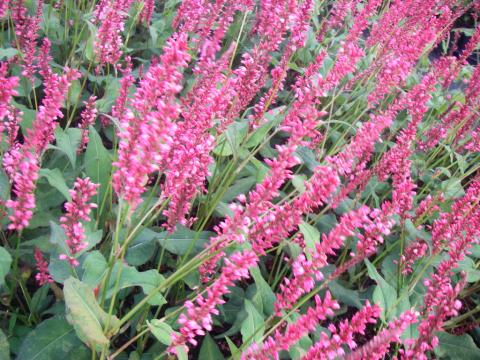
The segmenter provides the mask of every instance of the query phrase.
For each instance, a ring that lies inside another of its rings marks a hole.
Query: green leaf
[[[81,94],[82,88],[81,84],[79,80],[74,80],[76,81],[71,82],[70,85],[68,92],[68,103],[70,104],[74,104],[78,102],[79,102]]]
[[[7,60],[12,58],[17,55],[18,55],[18,50],[13,48],[7,48],[5,49],[1,48],[0,51],[0,59]]]
[[[87,245],[84,249],[78,253],[78,257],[79,256],[84,253],[93,248],[102,240],[103,233],[102,229],[94,232],[86,232],[85,237],[86,235],[85,241]]]
[[[316,159],[315,155],[312,150],[306,147],[299,147],[296,151],[296,152],[298,156],[309,170],[314,171],[314,170],[319,164],[319,163]]]
[[[131,243],[127,250],[125,258],[129,265],[135,266],[139,266],[144,264],[150,260],[155,253],[156,247],[157,245],[155,240],[158,235],[157,233],[145,227],[134,239]]]
[[[8,251],[3,247],[0,246],[0,286],[4,284],[5,282],[5,278],[9,271],[10,271],[10,267],[12,262],[12,258]]]
[[[159,341],[163,344],[168,346],[171,344],[172,340],[171,336],[174,332],[170,325],[169,325],[164,322],[157,319],[153,319],[151,322],[147,321],[147,324],[149,328],[152,333],[157,339]]]
[[[306,188],[305,186],[306,176],[302,174],[298,174],[300,175],[294,175],[292,178],[292,184],[299,193],[301,193],[305,192]]]
[[[82,278],[82,282],[92,287],[97,286],[100,282],[104,274],[107,270],[107,262],[103,255],[98,251],[93,251],[88,254],[83,262],[82,266],[83,272]]]
[[[178,360],[188,360],[188,356],[186,352],[184,347],[182,346],[178,346],[174,348],[176,349],[175,350]]]
[[[268,284],[264,279],[261,274],[259,267],[253,267],[249,269],[249,270],[255,282],[257,290],[261,297],[262,302],[264,311],[266,315],[272,315],[274,311],[274,305],[276,298],[274,293]]]
[[[245,298],[245,309],[247,316],[243,322],[240,329],[242,336],[243,341],[245,344],[249,344],[253,341],[260,342],[262,339],[264,331],[264,321],[263,317],[257,310],[251,301]]]
[[[463,260],[458,263],[458,267],[454,269],[454,272],[457,273],[462,271],[466,273],[466,280],[471,283],[476,282],[480,279],[480,270],[476,269],[476,265],[473,259],[467,256]]]
[[[47,285],[47,284],[42,286],[36,291],[32,297],[30,305],[31,312],[34,313],[39,314],[48,307],[52,297],[49,295],[50,286]]]
[[[62,283],[72,275],[72,269],[68,262],[64,260],[60,260],[56,254],[50,257],[50,261],[48,267],[49,272],[55,282]]]
[[[439,339],[439,345],[435,349],[435,353],[439,358],[446,359],[457,360],[455,359],[470,360],[474,360],[479,358],[480,350],[476,345],[470,335],[466,334],[460,336],[452,335],[448,333],[444,332],[439,332],[435,335],[437,335]]]
[[[341,285],[336,281],[331,281],[328,286],[333,296],[337,299],[342,303],[346,305],[353,306],[359,309],[361,309],[363,306],[361,302],[357,291],[352,290],[348,289]]]
[[[246,148],[252,148],[257,146],[265,140],[269,131],[273,128],[271,123],[266,123],[255,130],[251,136],[249,138],[246,144]]]
[[[299,228],[304,237],[306,248],[309,250],[314,250],[316,245],[320,242],[320,232],[313,226],[303,221],[299,224]],[[309,251],[306,251],[306,255],[309,260],[311,260],[311,255]]]
[[[176,255],[184,255],[193,245],[193,249],[192,253],[195,254],[203,250],[205,245],[210,237],[214,236],[214,232],[204,231],[198,233],[178,224],[176,231],[172,234],[165,232],[158,233],[158,240],[161,246],[170,252]]]
[[[213,149],[214,154],[221,156],[228,156],[233,155],[237,156],[242,141],[246,135],[248,130],[248,124],[245,122],[233,122],[227,129],[223,134],[218,137],[218,143],[214,150]]]
[[[240,358],[240,351],[239,349],[228,336],[224,338],[225,339],[229,347],[230,352],[233,359],[235,359],[235,360]]]
[[[50,226],[50,243],[55,244],[59,253],[70,254],[69,249],[66,243],[66,239],[67,239],[64,231],[63,228],[56,223],[52,221],[49,222]]]
[[[364,259],[366,264],[370,278],[374,280],[378,285],[375,289],[373,295],[373,302],[377,304],[381,307],[382,311],[381,316],[382,320],[390,320],[395,317],[396,313],[394,309],[396,302],[397,297],[395,288],[387,283],[381,276],[376,269],[371,263],[368,259]],[[385,317],[387,313],[389,316]]]
[[[254,186],[256,182],[256,178],[252,176],[236,180],[234,184],[227,189],[221,200],[221,201],[226,203],[230,202],[236,198],[240,194],[245,194]]]
[[[86,43],[85,50],[85,56],[88,61],[92,62],[96,60],[95,49],[94,43],[95,43],[97,36],[97,29],[95,25],[90,21],[88,19],[84,18],[85,21],[88,27],[90,34]]]
[[[89,142],[85,154],[85,171],[87,176],[90,177],[91,181],[100,185],[94,202],[101,208],[102,202],[109,186],[112,164],[112,160],[110,154],[103,144],[102,140],[93,126],[90,126],[89,133]]]
[[[3,168],[0,168],[0,198],[5,201],[5,200],[9,199],[10,195],[10,182],[8,177]]]
[[[68,158],[74,170],[76,166],[77,150],[79,145],[81,141],[81,130],[77,128],[69,128],[64,131],[64,130],[59,127],[55,130],[56,145],[55,148],[56,148],[65,154]]]
[[[198,360],[220,360],[224,359],[224,357],[213,338],[207,333],[202,343],[199,354]]]
[[[410,297],[406,287],[403,291],[399,296],[400,300],[397,306],[397,317],[406,311],[411,310],[413,306],[412,305],[410,301]],[[401,338],[405,340],[407,339],[416,337],[417,333],[414,333],[414,328],[415,330],[416,326],[411,324],[405,330],[401,336]]]
[[[0,330],[0,360],[9,360],[10,358],[10,348],[9,343],[7,338],[1,329]]]
[[[13,48],[0,48],[0,59],[7,60],[12,58],[17,55],[19,53],[17,49]]]
[[[44,177],[52,187],[56,189],[64,196],[67,201],[71,200],[71,198],[68,187],[61,171],[57,168],[53,169],[54,170],[48,169],[40,169],[39,174],[40,177]]]
[[[107,77],[106,85],[105,94],[102,99],[100,99],[96,102],[96,106],[99,112],[104,113],[108,113],[110,112],[115,101],[118,95],[121,85],[119,79],[112,76]]]
[[[90,346],[94,346],[97,350],[104,346],[109,346],[109,341],[103,332],[103,329],[107,322],[108,314],[101,308],[96,299],[92,290],[89,286],[74,278],[70,277],[64,282],[64,294],[68,321],[73,325],[79,338],[85,343]],[[118,325],[119,321],[116,316],[111,315],[109,323],[110,328]]]
[[[41,360],[62,359],[77,360],[90,359],[90,352],[81,342],[75,334],[74,328],[68,323],[63,316],[57,316],[46,320],[41,323],[25,337],[18,353],[17,360]]]
[[[446,199],[453,198],[457,198],[464,195],[465,193],[460,179],[451,178],[451,179],[446,180],[441,183],[440,188],[443,192]]]
[[[142,272],[139,271],[134,267],[122,264],[123,268],[122,272],[120,276],[118,289],[123,289],[137,286],[141,287],[144,293],[148,295],[153,291],[164,281],[164,277],[155,269]],[[117,261],[111,276],[107,292],[107,299],[113,295],[117,276],[121,263]],[[162,305],[166,303],[165,298],[158,292],[150,299],[149,304],[154,305]]]

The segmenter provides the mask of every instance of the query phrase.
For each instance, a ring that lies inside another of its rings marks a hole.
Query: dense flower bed
[[[0,5],[0,115],[1,145],[0,196],[2,231],[0,254],[0,290],[2,306],[0,354],[20,359],[318,359],[479,359],[480,266],[480,130],[479,1],[425,0],[183,0],[51,0],[3,0]]]

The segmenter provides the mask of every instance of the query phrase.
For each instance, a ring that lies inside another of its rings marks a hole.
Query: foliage
[[[0,197],[2,241],[0,248],[0,292],[1,302],[0,359],[192,359],[319,359],[332,358],[473,359],[479,354],[480,222],[480,86],[478,1],[282,0],[199,1],[107,0],[11,0],[0,3],[0,116],[1,144]]]

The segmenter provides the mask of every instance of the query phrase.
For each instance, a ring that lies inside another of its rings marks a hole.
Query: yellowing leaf
[[[107,321],[108,315],[99,305],[94,295],[93,291],[89,286],[74,278],[70,277],[64,282],[64,292],[67,315],[67,320],[72,324],[75,329],[77,334],[82,341],[88,345],[97,348],[109,344],[109,340],[104,333],[104,328]],[[118,318],[112,315],[109,322],[110,327],[116,326],[119,322]]]

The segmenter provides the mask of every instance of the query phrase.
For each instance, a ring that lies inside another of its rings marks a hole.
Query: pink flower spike
[[[242,252],[237,252],[224,259],[225,263],[221,270],[220,275],[211,285],[207,287],[205,297],[199,294],[194,301],[186,301],[185,305],[187,312],[180,315],[178,322],[181,326],[179,335],[174,335],[172,344],[169,348],[169,352],[174,353],[175,347],[180,346],[186,347],[189,344],[195,346],[198,342],[194,339],[198,336],[203,336],[206,332],[211,330],[213,322],[212,316],[219,313],[216,307],[224,303],[223,296],[230,292],[228,287],[233,285],[235,282],[249,277],[249,268],[255,266],[258,261],[258,256],[253,252],[249,250],[245,250]]]
[[[60,259],[67,260],[73,266],[77,266],[78,262],[73,256],[83,250],[88,244],[84,242],[85,238],[84,228],[81,221],[90,221],[89,214],[92,209],[97,207],[97,205],[89,202],[91,197],[95,195],[97,191],[98,185],[91,182],[89,178],[83,179],[79,178],[75,181],[73,190],[70,190],[71,200],[65,204],[66,214],[60,218],[61,226],[64,229],[66,237],[66,243],[69,249],[69,255],[65,254],[60,254]]]
[[[53,280],[50,274],[49,275],[48,265],[47,261],[44,258],[41,252],[38,248],[35,248],[34,252],[34,256],[38,273],[35,275],[35,279],[36,279],[39,286],[41,286],[47,283],[53,283]]]
[[[91,96],[85,104],[86,105],[85,109],[81,112],[81,121],[79,126],[82,132],[81,136],[81,140],[78,150],[77,148],[77,153],[81,153],[82,150],[87,146],[89,138],[89,126],[94,125],[97,114],[97,109],[95,108],[95,104],[96,96]]]
[[[357,348],[357,344],[354,340],[354,335],[359,334],[364,335],[368,324],[375,324],[380,316],[381,310],[376,304],[372,306],[367,300],[367,302],[364,307],[353,316],[350,321],[346,320],[340,322],[337,326],[330,324],[329,329],[332,334],[329,338],[325,333],[322,333],[319,341],[307,351],[307,354],[301,359],[306,360],[328,360],[344,355],[344,350],[342,346],[346,345],[352,350]]]
[[[315,297],[315,306],[308,308],[306,314],[302,315],[295,321],[288,325],[284,331],[276,330],[274,334],[266,339],[264,343],[260,345],[254,344],[242,354],[242,360],[261,360],[278,359],[278,353],[282,350],[288,351],[289,348],[310,332],[314,331],[319,323],[334,315],[334,311],[340,308],[338,302],[332,298],[331,294],[327,291],[323,300],[317,294]]]
[[[401,343],[402,341],[400,337],[408,326],[414,323],[418,322],[418,312],[408,310],[401,314],[399,318],[390,322],[387,328],[384,329],[370,341],[357,350],[344,357],[345,360],[362,360],[366,359],[379,360],[384,358],[388,351],[392,342]]]
[[[7,75],[8,69],[8,65],[5,63],[0,63],[0,81],[2,85],[0,87],[0,124],[3,124],[3,119],[10,113],[10,109],[9,105],[12,99],[12,97],[18,95],[17,91],[15,89],[18,85],[19,81],[18,77],[10,77]]]

